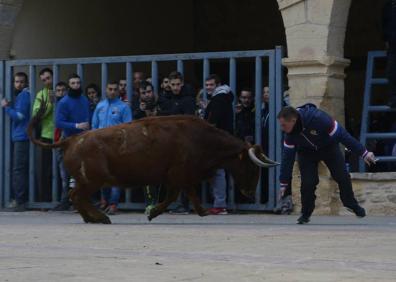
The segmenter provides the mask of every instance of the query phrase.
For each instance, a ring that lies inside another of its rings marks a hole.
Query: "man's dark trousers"
[[[17,141],[13,143],[14,148],[13,153],[13,168],[12,172],[13,178],[13,188],[17,204],[20,205],[24,204],[26,201],[27,192],[28,188],[29,172],[29,141]]]
[[[302,215],[306,217],[310,217],[314,210],[316,197],[315,194],[316,187],[319,182],[318,171],[318,165],[320,161],[324,162],[328,168],[333,179],[337,182],[339,187],[341,200],[344,206],[352,209],[358,205],[353,193],[351,180],[346,168],[344,157],[340,149],[338,143],[337,145],[333,145],[323,148],[318,151],[298,151],[298,162],[301,175],[301,191]]]

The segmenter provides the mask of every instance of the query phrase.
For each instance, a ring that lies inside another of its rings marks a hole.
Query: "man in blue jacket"
[[[107,84],[106,91],[106,97],[108,98],[100,102],[97,106],[94,112],[92,120],[92,128],[97,129],[109,127],[132,121],[132,114],[129,106],[125,103],[119,99],[119,87],[117,81],[112,81]],[[104,208],[107,214],[115,214],[117,211],[117,207],[119,202],[120,196],[120,189],[116,187],[108,188],[102,190],[102,203],[101,208]]]
[[[12,122],[12,129],[13,155],[12,186],[14,191],[16,206],[12,211],[20,212],[25,210],[26,195],[28,188],[29,148],[29,139],[26,132],[27,127],[30,117],[30,110],[31,104],[29,91],[26,87],[28,83],[28,78],[26,74],[22,72],[17,72],[14,77],[14,88],[15,100],[13,108],[6,99],[2,99],[1,106],[5,109],[6,113],[10,118]]]
[[[366,214],[364,209],[358,203],[354,196],[351,182],[349,174],[346,169],[344,157],[339,147],[340,142],[353,152],[361,156],[368,165],[375,164],[376,160],[374,154],[366,150],[364,146],[355,139],[335,120],[326,113],[312,104],[307,104],[296,109],[292,107],[285,107],[279,112],[278,117],[282,130],[286,133],[285,136],[280,177],[281,187],[281,194],[285,191],[292,177],[292,173],[296,152],[298,156],[298,161],[301,177],[301,198],[302,208],[301,215],[297,222],[299,224],[308,223],[314,210],[316,197],[315,194],[316,187],[319,182],[318,171],[318,165],[320,161],[324,162],[330,171],[333,178],[338,184],[340,192],[340,197],[343,205],[359,217],[364,217]]]
[[[69,89],[64,97],[60,100],[56,106],[56,128],[62,130],[62,138],[66,138],[76,134],[78,134],[90,128],[89,123],[90,110],[89,106],[89,102],[85,95],[82,95],[81,80],[77,74],[72,74],[69,78],[68,83]],[[69,208],[68,193],[68,189],[63,188],[60,205],[54,209],[57,210],[66,210]],[[70,188],[74,188],[74,179],[70,177]]]

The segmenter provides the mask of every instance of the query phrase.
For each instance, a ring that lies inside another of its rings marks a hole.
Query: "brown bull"
[[[100,223],[111,223],[109,218],[90,203],[90,196],[101,188],[113,186],[122,187],[129,187],[139,185],[157,185],[164,184],[167,190],[166,198],[151,210],[148,216],[150,220],[163,213],[170,204],[176,200],[181,190],[185,192],[192,203],[196,212],[201,216],[207,215],[206,211],[201,205],[195,190],[202,181],[210,179],[216,170],[220,168],[227,169],[233,177],[236,186],[240,188],[242,193],[249,197],[254,196],[259,176],[259,167],[269,167],[277,165],[263,154],[261,147],[257,145],[251,146],[224,131],[220,130],[200,119],[192,116],[179,116],[157,117],[148,118],[108,128],[90,131],[66,139],[54,144],[45,144],[35,138],[33,133],[34,129],[41,120],[42,109],[30,122],[28,132],[33,143],[44,148],[62,148],[64,153],[64,162],[67,172],[76,179],[76,187],[71,190],[70,197],[74,206],[81,215],[85,222]]]

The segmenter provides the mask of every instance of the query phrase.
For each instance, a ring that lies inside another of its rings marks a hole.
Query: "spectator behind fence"
[[[183,77],[181,73],[174,71],[169,76],[171,92],[162,97],[159,100],[160,115],[195,115],[195,100],[193,95],[191,95],[191,89],[189,86],[185,86]],[[181,194],[177,202],[177,207],[169,212],[175,214],[189,214],[189,205],[188,200],[184,193]]]
[[[68,194],[69,186],[69,178],[63,162],[63,153],[61,148],[55,149],[55,153],[59,175],[61,180],[61,195],[60,204],[53,209],[55,211],[60,211],[69,210],[70,206]],[[61,99],[67,94],[67,90],[68,86],[65,82],[58,82],[55,87],[55,94],[57,105]],[[59,128],[55,128],[54,143],[60,141],[62,137],[62,130]]]
[[[144,81],[146,76],[145,73],[139,71],[133,73],[133,79],[132,83],[133,87],[133,94],[131,104],[132,109],[138,108],[139,106],[139,89],[140,83]]]
[[[262,130],[262,147],[265,154],[268,154],[269,150],[269,106],[270,90],[268,86],[266,86],[263,88],[261,120]],[[293,208],[292,195],[292,184],[290,180],[285,190],[278,196],[278,202],[277,206],[274,210],[275,213],[280,214],[290,214]],[[262,187],[264,187],[264,191],[268,191],[268,169],[262,169],[261,171]],[[288,106],[286,94],[286,92],[284,92],[283,107]]]
[[[119,94],[120,100],[126,103],[129,103],[128,99],[127,90],[127,81],[124,79],[120,79],[118,84],[119,86]]]
[[[133,110],[134,119],[140,119],[145,117],[156,116],[158,113],[158,107],[155,94],[154,93],[154,88],[152,84],[145,81],[141,83],[139,88],[140,106],[138,109]],[[146,214],[157,204],[159,195],[159,187],[152,185],[145,185],[143,188],[146,205]]]
[[[96,84],[92,83],[85,88],[85,93],[87,97],[89,102],[90,116],[89,120],[90,122],[92,121],[92,117],[97,105],[99,102],[101,98],[101,93],[99,88]]]
[[[159,97],[167,94],[170,94],[171,92],[170,82],[169,77],[165,77],[161,80],[161,84],[160,86],[161,88],[158,94]]]
[[[11,211],[20,212],[25,210],[25,204],[27,200],[27,195],[29,176],[29,139],[26,132],[30,116],[30,93],[27,88],[28,78],[26,74],[22,72],[19,72],[14,75],[14,105],[12,106],[10,101],[3,98],[1,101],[1,105],[5,110],[6,113],[10,118],[12,122],[11,129],[11,138],[13,145],[12,185],[15,199],[15,206],[10,206],[8,210]]]
[[[38,132],[41,141],[45,143],[52,143],[54,136],[54,122],[53,118],[54,114],[53,104],[54,100],[53,89],[53,74],[52,70],[48,68],[45,68],[40,71],[39,76],[43,84],[43,89],[38,92],[35,98],[33,106],[33,116],[37,113],[40,108],[42,101],[46,107],[46,111],[40,125],[40,132]],[[38,199],[33,199],[31,200],[50,201],[51,192],[52,166],[52,151],[36,147],[36,178],[38,190]]]
[[[195,115],[195,106],[194,93],[191,86],[185,85],[183,77],[181,73],[175,71],[169,75],[171,90],[171,92],[166,94],[166,96],[164,96],[158,101],[161,115]]]
[[[89,103],[87,98],[84,94],[82,96],[81,81],[80,77],[76,74],[73,74],[69,76],[68,82],[69,88],[65,97],[60,100],[57,106],[56,111],[56,127],[62,130],[62,137],[66,138],[84,131],[89,130],[90,126],[89,121]],[[69,183],[71,189],[75,188],[75,180],[70,176],[70,185]],[[64,194],[62,194],[62,199],[67,196]]]
[[[255,110],[252,92],[249,88],[245,88],[240,92],[239,103],[236,108],[236,136],[242,140],[252,143],[254,143],[255,129]]]
[[[388,54],[388,58],[386,74],[389,81],[389,89],[390,95],[389,106],[396,109],[396,0],[388,0],[385,4],[383,11],[383,38],[386,44]]]
[[[119,98],[119,87],[117,81],[107,82],[106,93],[106,99],[101,101],[96,108],[93,116],[92,123],[92,128],[95,129],[105,128],[132,121],[132,114],[129,106],[123,102]],[[104,209],[107,214],[112,215],[116,214],[121,194],[120,188],[115,187],[110,188],[106,188],[102,189],[101,209]]]
[[[150,116],[155,116],[158,114],[158,110],[157,99],[154,93],[154,88],[152,84],[148,82],[144,81],[140,84],[139,91],[139,106],[140,107],[133,109],[133,115],[134,119],[138,119]]]
[[[205,87],[209,98],[209,102],[206,108],[205,119],[216,127],[233,134],[233,95],[229,86],[221,84],[220,78],[216,75],[210,75],[205,82]],[[214,201],[213,208],[208,210],[210,214],[217,215],[223,215],[227,214],[226,191],[227,186],[225,169],[218,169],[213,177],[210,184],[213,191]]]

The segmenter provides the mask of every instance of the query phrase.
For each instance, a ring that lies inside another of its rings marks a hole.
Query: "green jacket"
[[[53,105],[50,100],[49,92],[49,88],[44,88],[38,92],[35,98],[33,106],[33,117],[37,113],[40,107],[41,103],[42,100],[46,101],[46,105],[47,109],[41,124],[41,137],[44,138],[53,140],[54,136],[54,123],[53,116],[54,112],[53,109]]]

